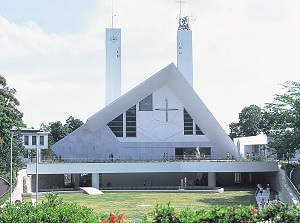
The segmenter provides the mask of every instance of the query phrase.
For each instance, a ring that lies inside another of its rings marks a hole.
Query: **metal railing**
[[[140,163],[149,162],[153,163],[162,162],[258,162],[256,161],[262,162],[266,162],[269,160],[255,159],[251,160],[243,159],[236,160],[236,159],[221,158],[217,159],[211,157],[211,155],[201,156],[202,157],[197,157],[193,155],[177,155],[174,157],[172,156],[169,158],[153,159],[144,158],[142,157],[134,159],[123,158],[96,158],[98,157],[90,158],[61,158],[55,157],[49,158],[41,157],[41,159],[39,163]],[[36,161],[34,157],[32,158],[30,163],[35,163]]]
[[[293,183],[285,171],[285,175],[289,185],[297,197],[300,202],[300,192],[299,191]],[[291,171],[293,171],[292,169]]]

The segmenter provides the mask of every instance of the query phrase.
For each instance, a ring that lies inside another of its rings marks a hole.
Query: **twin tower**
[[[106,31],[106,93],[106,106],[112,102],[121,96],[121,29],[117,28],[107,28]],[[179,17],[179,26],[177,32],[177,66],[180,71],[193,88],[193,69],[192,46],[192,32],[189,28],[189,17],[187,16],[185,17]]]

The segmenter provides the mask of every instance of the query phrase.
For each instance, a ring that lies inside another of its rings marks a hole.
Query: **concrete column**
[[[80,186],[80,174],[72,174],[71,180],[72,178],[72,183],[74,186],[74,188],[79,188]]]
[[[212,187],[216,187],[216,173],[214,172],[208,172],[208,186]]]
[[[99,173],[92,173],[92,187],[97,188],[95,189],[99,189]]]

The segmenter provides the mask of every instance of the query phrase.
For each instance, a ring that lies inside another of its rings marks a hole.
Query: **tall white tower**
[[[192,32],[189,28],[189,17],[187,16],[183,17],[179,16],[179,26],[177,32],[177,66],[180,71],[190,84],[193,88],[193,66],[192,47]]]
[[[121,29],[117,28],[107,28],[106,31],[106,105],[110,104],[110,103],[116,99],[121,96]]]

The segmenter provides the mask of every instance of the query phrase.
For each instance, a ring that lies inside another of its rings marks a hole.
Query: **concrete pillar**
[[[80,186],[80,174],[72,174],[71,180],[72,178],[72,183],[74,186],[74,188],[79,188]]]
[[[216,173],[214,172],[208,172],[208,186],[212,187],[216,187]]]
[[[97,188],[95,189],[99,189],[99,173],[92,173],[92,187]]]

